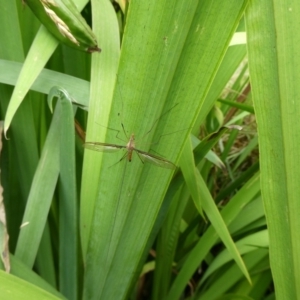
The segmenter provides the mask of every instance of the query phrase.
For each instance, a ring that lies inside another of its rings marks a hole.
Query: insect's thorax
[[[128,151],[132,151],[135,147],[135,138],[134,134],[131,134],[129,141],[126,146],[126,147]]]
[[[135,149],[135,138],[134,134],[131,134],[129,141],[126,146],[128,152],[127,154],[127,158],[129,162],[131,162],[133,150]]]

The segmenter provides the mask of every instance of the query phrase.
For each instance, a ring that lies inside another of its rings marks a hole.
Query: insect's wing
[[[97,142],[87,142],[83,144],[83,148],[84,146],[87,150],[88,149],[101,152],[115,152],[125,148],[127,147],[119,145],[105,143]]]
[[[139,150],[135,149],[140,158],[143,162],[148,162],[160,167],[171,169],[176,169],[176,165],[169,161],[161,157]]]

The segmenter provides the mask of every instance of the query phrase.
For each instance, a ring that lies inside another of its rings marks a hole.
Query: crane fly
[[[129,140],[126,145],[120,145],[107,143],[97,142],[87,142],[83,144],[84,147],[91,150],[103,152],[115,152],[121,150],[126,150],[126,152],[121,158],[118,162],[119,162],[126,158],[130,163],[132,160],[133,152],[135,152],[140,159],[142,163],[148,162],[153,164],[157,166],[169,169],[176,169],[176,165],[170,161],[160,156],[156,155],[140,150],[135,147],[135,136],[133,132],[129,139],[127,135],[123,123],[121,123],[122,128],[125,136]],[[157,122],[163,117],[167,114],[179,104],[177,103],[165,112],[155,121],[150,129],[144,136],[151,132]],[[119,133],[119,130],[111,129]]]
[[[132,133],[127,144],[125,145],[120,145],[107,143],[97,142],[86,142],[83,146],[88,149],[96,151],[105,152],[114,152],[118,151],[122,149],[126,150],[126,153],[120,158],[119,162],[126,158],[130,163],[132,160],[133,152],[135,152],[143,163],[148,162],[160,167],[171,169],[175,169],[176,165],[169,161],[157,155],[151,154],[147,152],[135,148],[135,135]],[[122,125],[123,129],[124,129],[123,123]],[[125,129],[124,132],[125,134]]]

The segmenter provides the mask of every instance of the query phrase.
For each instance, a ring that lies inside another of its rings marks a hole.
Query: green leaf
[[[66,299],[62,297],[59,298],[51,294],[46,291],[31,284],[17,277],[4,272],[4,271],[0,270],[0,279],[1,283],[0,288],[1,298],[9,300],[10,299],[25,299],[23,300],[30,299],[48,300],[54,299],[52,300],[59,299]]]
[[[47,69],[43,69],[38,76],[30,88],[31,90],[39,92],[47,95],[53,86],[60,86],[67,90],[73,100],[79,104],[80,108],[87,110],[89,105],[89,91],[90,85],[88,81],[72,76],[58,72]],[[0,59],[0,82],[6,84],[12,85],[16,85],[19,73],[22,69],[23,65],[24,64],[13,61],[5,60]]]
[[[238,268],[236,264],[230,264],[227,268],[219,270],[221,271],[217,279],[213,281],[211,285],[203,292],[198,292],[198,297],[205,300],[217,299],[232,289],[240,282],[242,275],[237,268]],[[248,269],[251,270],[255,269],[258,264],[262,261],[266,261],[269,252],[265,249],[259,249],[259,250],[246,254],[244,258],[246,264]],[[248,283],[246,287],[249,288],[250,284]]]
[[[205,219],[202,206],[200,194],[200,187],[197,183],[198,173],[197,175],[198,171],[196,168],[193,155],[192,147],[190,139],[186,141],[186,143],[181,156],[180,162],[180,166],[183,176],[195,205],[200,215]]]
[[[63,298],[62,294],[61,294],[51,285],[38,275],[30,268],[29,268],[23,264],[20,260],[15,257],[14,255],[10,254],[11,270],[11,274],[20,278],[40,288],[60,298]]]
[[[242,255],[249,252],[254,251],[260,248],[268,248],[269,244],[268,235],[267,229],[262,231],[254,233],[256,234],[249,235],[246,237],[236,242],[236,246],[239,251]],[[205,281],[211,274],[229,261],[232,260],[232,256],[227,249],[226,249],[217,256],[207,270],[201,280],[201,282]]]
[[[241,110],[246,111],[250,113],[254,114],[254,108],[252,106],[245,104],[237,102],[230,100],[222,99],[218,99],[219,102],[225,104],[229,105],[229,106],[237,108]]]
[[[206,256],[213,245],[218,241],[219,237],[216,233],[214,228],[211,226],[199,240],[196,245],[187,257],[183,266],[179,273],[177,274],[176,278],[172,284],[167,299],[169,300],[174,299],[178,299],[180,296],[192,275],[196,270]],[[240,212],[243,207],[252,200],[255,195],[259,192],[260,186],[259,176],[257,173],[252,179],[247,182],[243,187],[231,200],[223,210],[221,214],[223,219],[227,226],[233,221]]]
[[[59,173],[59,145],[58,141],[60,128],[60,121],[61,113],[58,105],[56,108],[43,150],[34,177],[31,187],[30,193],[27,201],[26,208],[23,218],[22,224],[27,225],[21,228],[15,254],[22,262],[28,266],[32,267],[35,260],[38,249],[44,229],[48,215]]]
[[[106,119],[98,118],[98,130],[102,132],[102,138],[93,142],[122,143],[116,136],[117,132],[105,129],[103,125],[119,131],[119,136],[127,144],[129,134],[135,133],[137,148],[149,152],[151,142],[158,142],[150,148],[172,162],[176,163],[188,134],[188,130],[182,134],[182,130],[191,127],[203,106],[212,104],[203,102],[233,34],[245,8],[246,2],[212,3],[208,1],[199,3],[192,0],[187,2],[177,2],[171,9],[167,1],[152,1],[150,6],[146,2],[132,1],[129,6],[115,90],[108,123]],[[136,156],[131,163],[125,161],[115,164],[123,156],[106,152],[101,163],[99,158],[93,162],[95,171],[99,167],[100,175],[96,172],[84,173],[85,181],[99,183],[98,193],[93,192],[97,199],[94,206],[91,198],[82,193],[82,198],[89,199],[89,209],[94,212],[87,253],[84,297],[90,299],[98,298],[109,299],[124,298],[128,291],[147,242],[172,175],[171,171],[146,164],[142,165]],[[97,98],[99,107],[111,98]],[[157,119],[174,106],[176,107],[161,119]],[[94,152],[92,157],[101,157],[101,153]],[[120,124],[124,124],[127,140]],[[89,224],[82,223],[82,226],[89,228]],[[214,17],[214,14],[218,14],[218,23]],[[90,83],[99,85],[99,81],[93,83],[94,77]],[[138,145],[139,137],[144,141]],[[228,10],[231,17],[228,22]],[[135,28],[143,28],[139,32]]]
[[[106,131],[106,127],[110,113],[112,102],[113,91],[115,84],[120,51],[120,42],[118,25],[115,13],[110,2],[106,0],[92,2],[94,22],[94,31],[103,50],[101,55],[92,55],[89,115],[87,127],[86,138],[86,142],[104,141]],[[101,162],[102,158],[100,153],[89,151],[85,151],[82,175],[81,198],[80,223],[82,249],[83,253],[83,258],[85,259],[90,233],[90,229],[94,211],[94,203],[97,196],[98,190]]]
[[[234,243],[224,222],[220,215],[218,209],[215,204],[205,183],[199,172],[198,171],[197,182],[199,186],[200,195],[203,204],[203,208],[211,223],[217,233],[234,259],[249,282],[251,283],[250,275],[249,275],[247,270],[241,257]]]
[[[249,62],[254,106],[257,119],[259,137],[262,197],[265,209],[270,238],[270,260],[277,299],[298,299],[300,295],[300,259],[299,255],[300,247],[300,221],[299,217],[300,205],[299,199],[300,189],[299,181],[300,175],[299,138],[300,118],[300,87],[298,83],[300,79],[299,69],[300,61],[299,50],[300,42],[300,26],[298,16],[300,9],[300,1],[256,1],[251,1],[246,16]]]
[[[27,56],[11,98],[9,104],[6,114],[5,119],[4,130],[5,136],[9,127],[16,112],[30,88],[33,83],[47,62],[50,57],[53,53],[58,44],[58,40],[54,37],[42,26],[41,26],[39,31],[33,43]],[[79,8],[83,8],[87,1],[88,0],[79,0],[75,1]]]
[[[74,4],[72,0],[58,0],[52,1],[26,0],[26,4],[31,8],[34,13],[44,26],[60,41],[69,46],[79,50],[90,52],[101,51],[98,47],[96,39],[91,29]]]
[[[78,199],[77,194],[75,156],[75,148],[74,115],[71,97],[66,90],[53,87],[50,92],[48,98],[48,103],[54,97],[58,97],[57,105],[61,105],[61,115],[63,116],[60,120],[60,140],[58,141],[60,149],[60,166],[59,189],[59,223],[60,227],[59,236],[59,278],[60,282],[59,286],[62,293],[70,299],[77,299],[78,264],[78,214],[77,207]]]

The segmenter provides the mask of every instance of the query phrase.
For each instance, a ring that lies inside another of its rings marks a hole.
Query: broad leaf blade
[[[246,2],[235,1],[212,3],[208,1],[199,3],[191,0],[183,3],[177,2],[171,11],[167,1],[155,1],[150,3],[134,1],[130,2],[113,102],[108,127],[121,131],[121,123],[124,124],[127,135],[135,133],[137,138],[145,135],[157,118],[177,103],[179,104],[169,115],[164,117],[145,138],[139,149],[148,152],[150,142],[160,142],[151,148],[167,159],[176,163],[188,133],[188,129],[183,135],[180,130],[191,127],[201,108],[212,103],[203,103],[204,99],[246,5]],[[113,168],[107,168],[120,159],[112,154],[106,153],[102,162],[100,177],[94,176],[100,184],[98,195],[95,205],[86,265],[85,298],[121,299],[126,294],[146,244],[172,174],[170,170],[156,167],[148,164],[142,165],[139,160],[134,160],[130,163],[124,161]],[[98,142],[116,143],[115,133],[108,130],[106,139]],[[214,14],[221,16],[217,23]],[[228,11],[231,11],[231,18],[228,22]],[[165,68],[156,68],[161,64]],[[178,132],[172,136],[169,132]],[[137,32],[137,27],[144,28]],[[138,65],[138,69],[132,67]]]
[[[300,297],[300,260],[299,255],[300,243],[300,221],[299,217],[300,205],[299,199],[300,189],[299,181],[300,175],[299,145],[300,111],[300,87],[298,83],[300,79],[299,69],[300,61],[299,51],[300,31],[299,17],[300,1],[251,1],[246,17],[249,59],[249,65],[254,104],[258,127],[260,152],[262,198],[264,203],[270,238],[270,261],[275,284],[276,298],[281,299],[296,299]]]

